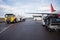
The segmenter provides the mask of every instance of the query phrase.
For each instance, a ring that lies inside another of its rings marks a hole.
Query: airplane
[[[41,13],[44,14],[49,14],[53,13],[54,14],[58,14],[56,13],[60,14],[60,13],[57,13],[60,11],[56,11],[53,6],[54,5],[50,4],[50,9],[51,13]],[[40,13],[26,13],[29,14],[42,14]]]
[[[53,6],[54,5],[50,4],[50,9],[51,13],[27,13],[30,14],[42,14],[42,25],[48,29],[48,31],[51,31],[49,32],[54,31],[60,29],[60,25],[59,27],[60,23],[60,12],[56,11]],[[48,16],[43,16],[45,14]]]

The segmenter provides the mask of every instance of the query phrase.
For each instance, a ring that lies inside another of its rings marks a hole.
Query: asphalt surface
[[[8,27],[9,28],[4,31],[5,32],[0,33],[0,40],[60,40],[60,32],[50,32],[45,29],[42,25],[42,22],[40,21],[35,21],[28,19],[24,22],[22,22],[11,24],[0,24],[4,26],[4,27]],[[1,27],[2,27],[2,26],[1,25]]]
[[[6,23],[2,22],[0,24],[0,34],[1,32],[1,31],[6,30],[4,29],[8,28],[9,24],[4,24]]]

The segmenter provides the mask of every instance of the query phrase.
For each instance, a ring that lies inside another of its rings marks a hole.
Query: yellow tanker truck
[[[18,15],[10,14],[5,14],[5,21],[6,23],[10,23],[15,22],[13,23],[21,21],[19,22],[24,21],[25,21],[26,18],[22,16]]]
[[[19,17],[13,14],[5,14],[5,22],[8,23],[16,22],[21,21],[21,17]]]

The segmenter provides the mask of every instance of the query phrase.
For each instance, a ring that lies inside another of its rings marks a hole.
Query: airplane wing
[[[51,13],[26,13],[29,14],[60,14],[58,11],[57,13],[53,6],[54,5],[50,4],[50,9]]]
[[[60,13],[26,13],[29,14],[60,14]]]

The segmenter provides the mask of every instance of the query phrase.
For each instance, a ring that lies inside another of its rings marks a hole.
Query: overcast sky
[[[29,16],[25,13],[36,13],[39,12],[37,13],[42,12],[50,12],[50,4],[52,3],[54,7],[56,10],[60,10],[60,0],[0,0],[0,14],[2,15],[6,13],[13,13],[23,15]]]

